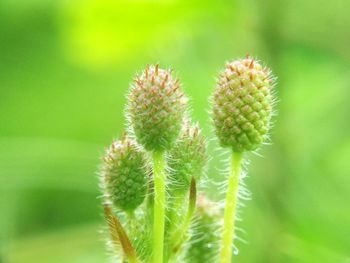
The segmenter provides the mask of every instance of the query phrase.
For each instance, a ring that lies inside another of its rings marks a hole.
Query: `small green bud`
[[[218,221],[219,223],[221,215],[219,209],[214,203],[209,201],[203,194],[199,196],[197,203],[197,211],[196,211],[193,229],[189,242],[189,246],[186,255],[186,262],[192,263],[215,262],[218,253],[219,245],[219,237],[217,231],[219,228]]]
[[[102,171],[103,183],[107,198],[113,202],[115,206],[127,212],[132,211],[138,207],[143,201],[145,197],[147,189],[147,174],[148,172],[147,165],[144,154],[133,140],[125,137],[120,141],[118,140],[113,142],[111,147],[107,151],[106,155],[103,159]]]
[[[146,150],[155,151],[161,151],[170,149],[178,136],[182,126],[184,114],[186,110],[187,100],[180,88],[180,83],[172,77],[171,71],[160,69],[158,65],[147,67],[145,71],[135,77],[135,81],[131,87],[128,99],[127,116],[134,133],[139,143],[143,145]]]
[[[238,152],[256,150],[267,138],[267,134],[269,130],[272,111],[273,98],[272,96],[273,78],[269,69],[263,67],[256,61],[251,58],[246,58],[231,62],[226,64],[225,69],[221,72],[216,89],[215,88],[213,99],[213,119],[217,135],[223,147],[229,147]]]
[[[186,121],[181,133],[173,148],[169,151],[169,159],[168,163],[169,167],[171,184],[169,185],[170,189],[178,192],[186,192],[190,186],[192,176],[198,181],[204,171],[208,158],[206,141],[200,129],[198,124],[193,125],[188,121]]]

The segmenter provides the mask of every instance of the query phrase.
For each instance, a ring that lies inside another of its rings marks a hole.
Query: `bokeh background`
[[[123,114],[125,94],[134,74],[150,62],[173,68],[184,84],[185,91],[192,98],[193,118],[199,121],[208,137],[213,138],[208,111],[208,98],[215,85],[215,75],[223,66],[225,61],[250,54],[263,60],[278,77],[277,94],[279,100],[272,137],[272,145],[264,146],[257,155],[250,155],[249,177],[246,182],[253,195],[241,212],[244,220],[238,224],[245,232],[239,234],[248,244],[237,242],[240,252],[235,261],[249,263],[300,262],[345,263],[350,261],[350,0],[296,0],[288,1],[266,0],[61,0],[1,0],[0,5],[0,263],[108,262],[100,230],[103,224],[96,173],[100,157],[105,147],[123,132],[125,120]],[[218,181],[222,167],[217,144],[211,141],[212,160],[208,176]]]

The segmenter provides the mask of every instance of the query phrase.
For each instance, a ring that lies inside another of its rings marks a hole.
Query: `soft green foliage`
[[[145,155],[139,148],[134,141],[126,137],[119,141],[114,141],[103,158],[103,162],[101,172],[101,184],[107,199],[111,199],[115,206],[127,212],[131,212],[137,208],[143,201],[145,197],[147,189],[147,180],[149,168],[147,166]]]
[[[186,109],[187,99],[181,90],[179,81],[174,78],[170,70],[163,70],[156,65],[147,67],[141,74],[136,76],[133,84],[132,84],[128,98],[127,116],[129,119],[130,125],[139,143],[149,150],[161,151],[170,149],[179,134]]]
[[[222,146],[229,147],[238,152],[254,150],[262,144],[266,139],[269,128],[272,111],[272,103],[273,101],[272,94],[273,79],[269,69],[263,67],[254,59],[247,57],[247,58],[231,62],[226,64],[225,69],[221,72],[213,98],[213,117],[216,133]]]

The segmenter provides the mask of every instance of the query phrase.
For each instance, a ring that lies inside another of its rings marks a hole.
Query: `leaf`
[[[113,213],[109,205],[108,204],[104,204],[104,211],[106,219],[108,223],[113,243],[117,245],[120,244],[125,255],[129,262],[133,263],[137,263],[138,261],[137,256],[135,250],[130,241],[125,230],[124,229],[119,220]]]

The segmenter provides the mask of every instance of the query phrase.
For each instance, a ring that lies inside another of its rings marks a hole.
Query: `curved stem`
[[[154,217],[153,226],[153,263],[163,263],[164,230],[165,218],[165,208],[166,194],[165,181],[166,177],[165,172],[165,158],[163,152],[153,152],[152,156],[153,160],[154,187],[154,212],[153,219]]]
[[[125,258],[131,263],[139,263],[136,253],[136,252],[125,230],[119,220],[113,213],[111,208],[108,203],[104,204],[104,211],[106,219],[108,223],[111,236],[112,240],[115,244],[120,244],[122,249],[124,253]]]
[[[230,175],[228,179],[228,186],[226,195],[226,199],[224,215],[224,223],[223,228],[220,258],[220,263],[231,263],[232,253],[232,248],[234,235],[235,223],[235,219],[237,203],[237,197],[238,193],[240,176],[241,168],[241,164],[243,157],[243,153],[237,153],[233,152],[232,154],[231,167],[231,171]]]

